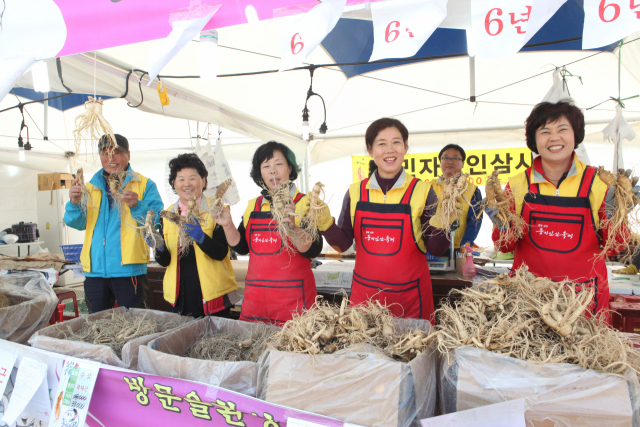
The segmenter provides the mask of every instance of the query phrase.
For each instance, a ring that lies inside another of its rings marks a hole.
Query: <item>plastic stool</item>
[[[57,306],[50,320],[50,325],[63,322],[63,314],[65,306],[65,304],[57,304]]]
[[[74,304],[75,316],[63,316],[63,321],[64,321],[79,317],[79,312],[78,308],[77,297],[74,291],[70,290],[63,290],[53,288],[59,300],[59,303],[62,304],[62,301],[68,299],[72,299]]]

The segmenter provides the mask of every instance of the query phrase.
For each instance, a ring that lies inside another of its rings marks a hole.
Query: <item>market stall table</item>
[[[26,246],[28,251],[28,255],[30,255],[30,246],[35,245],[40,245],[45,242],[41,241],[34,241],[32,242],[27,242],[10,244],[6,244],[0,245],[0,251],[6,248],[17,248],[18,250],[18,257],[22,256],[21,255],[20,252],[20,248]],[[0,255],[7,255],[5,254],[4,254],[0,253]]]

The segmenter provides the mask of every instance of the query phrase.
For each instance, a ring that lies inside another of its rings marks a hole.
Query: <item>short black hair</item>
[[[280,151],[291,168],[291,172],[288,180],[293,181],[297,179],[299,169],[296,163],[295,154],[284,144],[274,141],[270,141],[258,147],[258,148],[254,154],[252,162],[252,167],[250,175],[254,182],[260,187],[264,186],[261,173],[261,166],[263,162],[272,159],[275,151]]]
[[[536,105],[525,122],[526,143],[532,152],[539,154],[536,141],[536,131],[549,123],[553,123],[559,120],[563,116],[567,118],[573,128],[575,145],[574,150],[583,142],[585,134],[585,122],[583,113],[578,107],[574,105],[570,99],[562,99],[556,103],[543,102]]]
[[[398,119],[383,117],[371,123],[368,127],[365,134],[365,142],[367,150],[368,151],[373,149],[373,144],[378,134],[387,128],[394,127],[400,132],[404,143],[408,146],[408,141],[409,133],[405,125]],[[370,160],[369,165],[369,178],[378,168],[374,160]]]
[[[169,183],[174,191],[175,191],[174,183],[178,172],[186,168],[191,168],[195,169],[204,181],[203,192],[207,187],[207,182],[208,172],[202,160],[194,153],[185,153],[179,155],[169,162],[170,173],[169,178]]]
[[[115,145],[114,149],[118,149],[124,152],[129,152],[129,144],[127,138],[119,134],[114,134],[115,140]],[[112,146],[110,138],[104,133],[99,139],[98,148],[99,152],[103,151],[108,147]]]
[[[449,144],[440,150],[438,158],[440,161],[444,152],[450,149],[454,149],[458,150],[461,155],[463,161],[467,160],[466,159],[466,154],[463,148],[460,146],[456,144]]]

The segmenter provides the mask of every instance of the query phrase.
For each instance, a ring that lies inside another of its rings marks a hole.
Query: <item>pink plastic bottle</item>
[[[467,258],[465,263],[462,269],[462,273],[464,277],[475,277],[477,273],[476,267],[473,263],[473,256],[471,247],[467,244],[465,248]]]

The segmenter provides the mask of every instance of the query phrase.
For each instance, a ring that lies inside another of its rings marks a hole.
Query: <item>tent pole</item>
[[[48,100],[49,94],[48,92],[44,94],[45,99],[44,104],[44,133],[43,138],[44,140],[48,140]]]
[[[470,55],[469,60],[470,82],[470,96],[469,101],[472,102],[476,102],[476,98],[475,77],[475,57]]]

